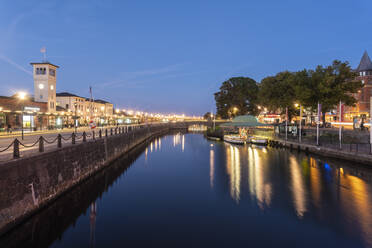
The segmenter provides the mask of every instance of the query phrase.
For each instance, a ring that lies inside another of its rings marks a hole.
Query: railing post
[[[117,135],[117,128],[115,128],[115,135]]]
[[[86,132],[84,130],[83,135],[83,142],[86,142]]]
[[[58,134],[58,148],[61,148],[62,146],[62,135],[60,134]]]
[[[109,130],[105,129],[105,134],[106,138],[108,135],[108,131]]]
[[[72,144],[75,144],[75,135],[76,137],[75,133],[72,133]]]
[[[100,128],[99,133],[99,137],[101,140],[102,136],[102,130]]]
[[[95,140],[95,131],[93,129],[92,134],[92,139]]]
[[[19,144],[19,140],[17,138],[14,140],[13,153],[13,158],[15,159],[20,158]]]
[[[39,139],[39,152],[44,152],[44,140],[42,136],[40,136]]]
[[[111,137],[113,134],[113,130],[114,129],[110,128],[110,133]]]

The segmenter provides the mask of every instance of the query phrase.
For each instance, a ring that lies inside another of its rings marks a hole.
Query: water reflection
[[[97,207],[95,200],[91,205],[90,208],[90,247],[95,247],[95,227],[96,223]]]
[[[269,207],[271,202],[272,192],[272,187],[270,183],[267,179],[268,173],[266,166],[262,161],[265,157],[267,152],[266,148],[258,149],[257,147],[253,147],[249,146],[248,149],[248,183],[251,197],[256,197],[259,206],[262,210],[265,206]]]
[[[367,239],[372,246],[372,222],[371,193],[368,189],[367,183],[362,179],[350,174],[345,173],[341,173],[342,167],[339,171],[340,197],[340,205],[341,205],[343,214],[349,216],[352,221],[357,223],[359,230],[366,241]]]
[[[237,146],[230,145],[226,145],[226,169],[230,179],[230,194],[233,199],[238,203],[240,199],[240,185],[241,177],[240,156],[240,151]]]
[[[113,164],[83,183],[22,225],[19,229],[0,239],[0,247],[47,247],[51,245],[55,247],[83,247],[87,245],[101,247],[119,247],[125,245],[129,247],[217,247],[223,243],[233,247],[270,247],[274,244],[265,242],[275,240],[278,247],[298,246],[315,247],[321,246],[336,247],[359,247],[372,246],[372,171],[365,168],[285,150],[253,146],[237,146],[220,142],[207,141],[200,135],[178,134],[154,140],[140,151],[134,151],[133,156]],[[198,240],[197,244],[186,243],[190,234]],[[253,235],[235,236],[242,230]],[[131,162],[139,158],[128,171],[126,170]],[[97,219],[97,202],[100,211]]]
[[[214,165],[215,167],[214,162],[214,155],[213,144],[211,144],[210,155],[210,185],[212,189],[214,185]]]
[[[297,214],[300,218],[303,216],[306,210],[306,205],[305,188],[304,181],[300,166],[297,159],[293,156],[290,156],[290,164],[289,164],[291,179],[291,189],[293,197],[294,206]]]

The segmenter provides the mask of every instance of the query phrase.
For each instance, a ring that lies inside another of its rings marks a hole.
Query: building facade
[[[103,100],[93,100],[66,92],[56,94],[57,80],[57,70],[59,66],[47,62],[31,63],[33,67],[34,91],[32,96],[23,92],[20,92],[12,96],[0,96],[0,131],[18,131],[22,129],[31,131],[61,128],[77,126],[87,126],[92,121],[97,125],[112,125],[117,123],[117,117],[114,113],[113,104]]]
[[[97,125],[102,125],[115,124],[114,115],[113,104],[103,100],[95,100],[87,98],[66,92],[56,93],[57,108],[58,107],[62,108],[59,112],[63,111],[64,113],[69,115],[76,116],[76,120],[78,125],[88,125],[92,121]],[[69,125],[72,122],[67,119],[69,118],[64,118],[64,123],[66,126],[66,121]]]
[[[344,111],[343,112],[343,121],[352,122],[355,118],[362,119],[366,119],[370,118],[370,101],[372,94],[372,62],[367,52],[365,52],[362,57],[358,67],[357,67],[356,71],[358,74],[357,80],[360,80],[364,86],[358,92],[352,95],[357,99],[357,104],[353,107],[346,107],[348,106],[343,107]]]

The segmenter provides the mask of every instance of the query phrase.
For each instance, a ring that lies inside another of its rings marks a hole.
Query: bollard
[[[102,130],[100,128],[99,133],[99,137],[101,140],[102,136]]]
[[[110,128],[110,133],[111,137],[113,134],[113,130],[114,129]]]
[[[58,148],[61,148],[62,146],[62,135],[60,134],[58,134],[58,143],[57,144]]]
[[[93,129],[92,134],[92,139],[95,140],[95,131]]]
[[[84,130],[83,135],[83,142],[86,142],[86,132]]]
[[[72,144],[75,144],[75,133],[72,133]]]
[[[105,129],[105,134],[106,138],[108,135],[108,131],[109,130]]]
[[[117,128],[115,128],[115,135],[117,135]]]
[[[17,138],[14,140],[13,153],[13,158],[15,159],[20,158],[19,144],[19,140]]]
[[[44,140],[42,136],[40,136],[39,141],[39,152],[44,152]]]

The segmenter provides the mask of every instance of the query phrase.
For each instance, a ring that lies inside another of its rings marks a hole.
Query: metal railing
[[[317,137],[315,131],[311,129],[304,129],[301,136],[301,140],[299,140],[299,135],[290,133],[287,136],[287,140],[285,134],[281,133],[280,134],[276,133],[274,137],[284,140],[301,144],[313,145],[315,146],[338,150],[342,150],[359,154],[372,154],[372,146],[369,140],[369,132],[353,131],[342,131],[341,140],[336,130],[330,131],[322,131],[317,142]]]
[[[80,139],[82,143],[87,142],[88,139],[92,140],[101,139],[105,137],[130,133],[134,132],[139,129],[147,128],[162,125],[158,123],[156,124],[141,124],[135,125],[119,126],[112,128],[102,128],[97,131],[86,132],[80,133],[73,133],[67,137],[60,134],[50,140],[40,135],[35,142],[30,144],[26,144],[22,142],[16,137],[9,145],[4,148],[0,148],[0,154],[8,151],[13,149],[13,159],[17,159],[21,157],[20,155],[21,148],[35,148],[38,144],[38,151],[41,153],[45,151],[45,143],[51,145],[56,143],[58,148],[62,148],[63,141],[67,142],[71,140],[72,145],[76,144]]]

